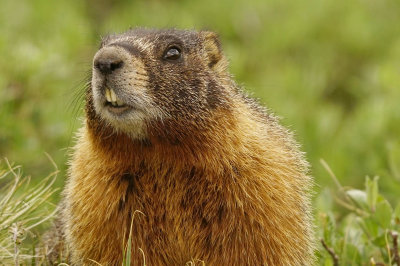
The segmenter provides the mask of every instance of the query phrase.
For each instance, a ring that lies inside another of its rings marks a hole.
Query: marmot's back
[[[309,188],[311,181],[307,174],[307,164],[290,134],[280,126],[275,118],[242,92],[232,80],[227,70],[227,63],[221,51],[220,43],[214,33],[173,30],[136,29],[123,34],[106,37],[94,58],[91,87],[87,91],[86,107],[87,119],[79,134],[70,167],[69,177],[64,194],[66,206],[63,213],[65,237],[75,264],[90,263],[90,259],[105,265],[121,264],[128,237],[132,236],[132,265],[143,265],[144,256],[148,265],[183,265],[187,262],[202,260],[208,265],[307,265],[311,263],[313,248]]]

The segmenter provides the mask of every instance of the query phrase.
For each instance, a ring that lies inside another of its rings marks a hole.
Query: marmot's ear
[[[222,72],[226,71],[227,66],[227,62],[223,54],[220,41],[217,34],[213,32],[207,31],[201,31],[200,34],[203,39],[203,45],[205,53],[207,57],[208,62],[208,66],[218,72]]]

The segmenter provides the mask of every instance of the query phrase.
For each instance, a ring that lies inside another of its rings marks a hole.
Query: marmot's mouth
[[[116,95],[113,89],[110,89],[106,87],[105,90],[106,101],[106,105],[110,105],[114,107],[122,107],[126,105],[126,104],[121,101]]]
[[[114,90],[107,87],[106,89],[105,87],[105,96],[106,98],[105,107],[107,107],[109,111],[120,114],[121,113],[127,110],[132,108],[132,107],[126,104],[119,99],[115,93]]]

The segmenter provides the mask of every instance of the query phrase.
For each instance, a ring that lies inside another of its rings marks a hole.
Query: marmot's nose
[[[103,54],[95,59],[94,63],[94,67],[98,69],[102,74],[109,74],[113,72],[115,70],[122,67],[123,65],[123,60],[112,54]]]

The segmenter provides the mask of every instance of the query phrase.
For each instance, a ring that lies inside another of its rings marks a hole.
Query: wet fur
[[[231,79],[216,35],[212,33],[171,30],[160,31],[137,29],[121,35],[110,36],[103,41],[103,46],[113,41],[139,37],[142,54],[154,43],[162,42],[165,35],[172,36],[187,45],[188,60],[183,67],[173,66],[171,71],[166,71],[161,63],[154,61],[147,62],[144,55],[140,57],[147,69],[149,92],[155,103],[167,116],[145,120],[146,134],[144,138],[134,138],[126,131],[117,130],[94,110],[92,90],[87,90],[86,121],[80,131],[70,164],[69,177],[64,193],[65,206],[62,216],[67,244],[71,252],[72,263],[76,265],[91,264],[90,259],[105,265],[120,265],[132,222],[132,265],[143,265],[143,251],[147,265],[184,265],[189,261],[200,260],[210,265],[311,265],[313,248],[310,196],[311,179],[307,174],[307,164],[289,132],[280,125],[274,116],[245,95]]]

